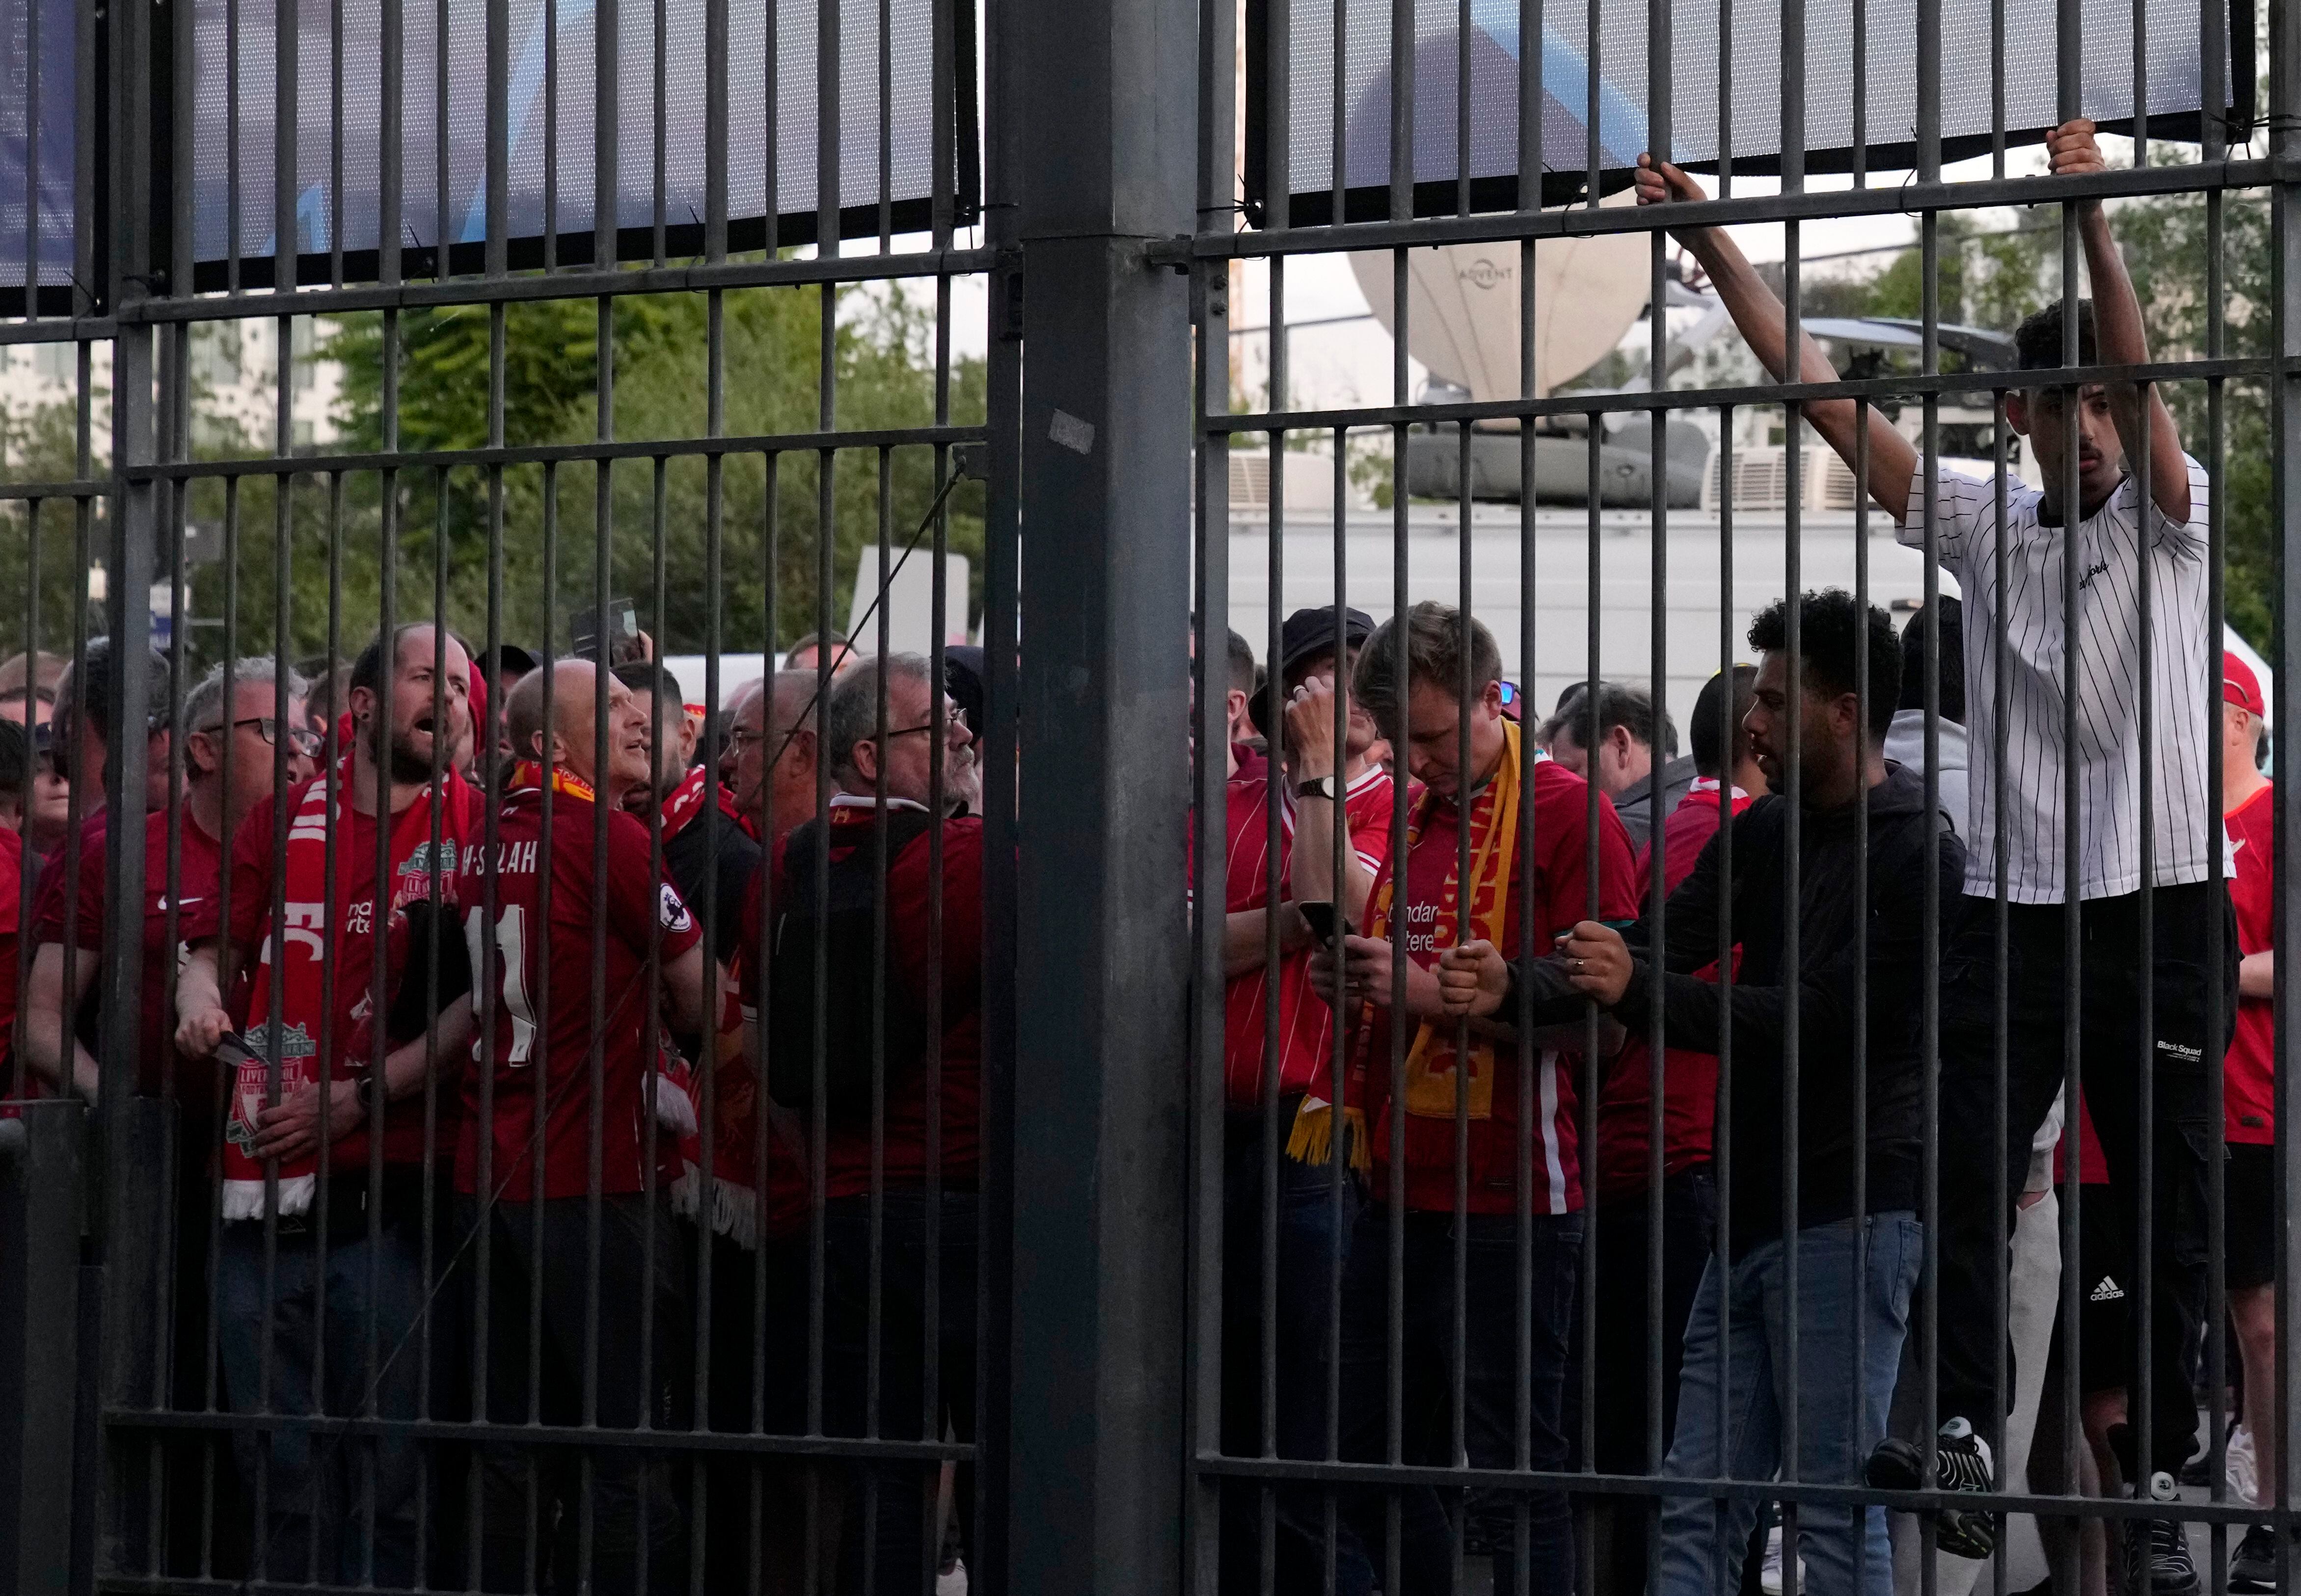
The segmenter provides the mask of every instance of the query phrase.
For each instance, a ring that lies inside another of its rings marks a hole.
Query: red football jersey
[[[324,1029],[333,1057],[327,1066],[335,1077],[362,1073],[373,1062],[365,1017],[372,1011],[375,948],[376,820],[346,801],[339,805],[335,865],[347,903],[343,929],[327,933],[334,976],[334,1009]],[[275,833],[279,815],[296,815],[312,785],[326,779],[323,772],[249,812],[231,840],[229,879],[221,905],[189,905],[181,933],[188,941],[222,934],[230,942],[244,973],[262,956],[275,893]],[[425,1098],[421,1092],[385,1106],[384,1158],[389,1164],[420,1165],[425,1154]],[[450,1079],[461,1061],[445,1055],[436,1061],[442,1085],[436,1099],[442,1157],[453,1148],[459,1097]],[[368,1162],[368,1128],[364,1122],[331,1145],[331,1170],[365,1169]],[[245,1025],[249,995],[244,981],[228,997],[237,1018]],[[453,874],[442,882],[442,902],[453,915]],[[292,916],[325,908],[318,903],[289,908]],[[480,824],[475,815],[467,821],[466,835],[476,835]],[[294,894],[282,890],[282,901],[293,904]]]
[[[0,1096],[11,1095],[15,1090],[10,1062],[13,1051],[19,1000],[20,942],[22,840],[19,831],[0,826]]]
[[[1282,956],[1278,970],[1279,1093],[1332,1093],[1333,1009],[1312,988],[1309,973],[1311,949],[1307,946]],[[1233,913],[1263,908],[1268,904],[1270,763],[1257,756],[1227,782],[1226,911]],[[1234,1107],[1249,1107],[1260,1103],[1269,973],[1259,966],[1228,981],[1226,996],[1226,1096]],[[1394,787],[1387,772],[1374,765],[1348,786],[1344,804],[1351,848],[1366,868],[1379,877],[1392,846]],[[1296,809],[1284,771],[1280,773],[1278,862],[1281,902],[1293,900],[1289,880]]]
[[[1546,954],[1552,939],[1587,913],[1587,786],[1584,780],[1544,757],[1536,765],[1533,782],[1534,894],[1525,898],[1523,861],[1512,871],[1504,916],[1503,953],[1515,958],[1521,944],[1521,915],[1532,915],[1536,950]],[[1532,1213],[1544,1215],[1577,1210],[1582,1205],[1576,1117],[1578,1056],[1551,1051],[1538,1057],[1535,1096],[1540,1118],[1533,1141]],[[1393,924],[1429,923],[1432,931],[1407,934],[1409,956],[1427,968],[1455,939],[1454,915],[1439,912],[1446,882],[1458,860],[1459,810],[1452,802],[1433,798],[1404,871],[1405,901],[1394,908]],[[1469,1124],[1468,1212],[1502,1214],[1518,1211],[1519,1086],[1514,1043],[1500,1044],[1490,1117]],[[1406,1201],[1410,1209],[1451,1211],[1454,1206],[1453,1120],[1411,1115],[1405,1123]],[[1364,1039],[1377,1195],[1390,1190],[1390,1048],[1387,1009],[1376,1006]],[[1598,915],[1607,919],[1634,915],[1638,897],[1628,839],[1610,802],[1600,798]],[[1491,813],[1497,795],[1491,784],[1472,806],[1474,842]]]
[[[2239,953],[2247,956],[2274,947],[2274,808],[2272,786],[2265,786],[2224,819],[2230,860],[2226,880],[2236,919]],[[2226,1057],[2224,1078],[2225,1139],[2228,1142],[2265,1144],[2273,1141],[2274,1014],[2272,1000],[2239,998],[2232,1043]]]
[[[175,1013],[168,1001],[175,972],[223,882],[223,842],[201,830],[188,806],[184,813],[175,944],[168,940],[168,815],[142,815],[146,889],[143,894],[143,975],[136,1057],[136,1091],[159,1096],[165,1069],[175,1069],[178,1093],[192,1108],[204,1108],[217,1097],[213,1068],[188,1069],[175,1056]],[[64,864],[52,859],[44,873],[32,929],[37,943],[63,943],[95,956],[104,952],[104,884],[110,875],[103,854],[111,840],[111,811],[100,809],[80,826],[79,867],[71,882],[73,911],[64,914]],[[96,1049],[96,984],[91,981],[79,995],[76,1032],[84,1049]]]
[[[977,816],[943,822],[941,959],[941,1165],[943,1180],[956,1187],[971,1187],[978,1177],[983,968],[983,824]],[[925,991],[930,969],[930,836],[919,835],[889,860],[886,893],[889,979],[905,982],[915,998]],[[883,1165],[887,1189],[921,1186],[926,1178],[926,1089],[925,1072],[915,1070],[888,1082]],[[830,1121],[824,1153],[826,1198],[863,1196],[871,1191],[872,1128],[866,1118]],[[835,800],[828,817],[832,857],[870,843],[873,806]],[[759,1007],[762,924],[756,893],[744,926],[741,1002],[749,1014]],[[787,836],[774,860],[776,902],[791,902],[792,865]],[[788,1216],[790,1194],[771,1166],[769,1206]],[[813,869],[812,858],[803,858],[798,867]]]
[[[108,812],[101,808],[83,819],[75,838],[61,844],[44,857],[32,906],[32,921],[26,946],[34,948],[50,943],[61,944],[66,940],[67,906],[77,904],[77,897],[68,898],[66,890],[74,884],[68,861],[94,848],[99,856],[109,818]]]
[[[1648,1141],[1652,1056],[1644,1034],[1633,1034],[1608,1070],[1598,1106],[1598,1189],[1602,1196],[1617,1199],[1644,1194],[1651,1176]],[[1663,1086],[1664,1172],[1674,1174],[1709,1161],[1712,1152],[1718,1060],[1715,1053],[1671,1048],[1665,1052]],[[1684,881],[1721,823],[1720,790],[1714,779],[1697,781],[1666,820],[1661,832],[1665,895]],[[1641,895],[1651,886],[1651,842],[1639,849],[1634,870]],[[1736,790],[1733,812],[1739,814],[1752,800]],[[1715,965],[1702,974],[1715,979]]]
[[[461,886],[477,999],[494,1027],[492,1051],[478,1038],[464,1080],[464,1123],[456,1164],[457,1190],[476,1192],[480,1137],[491,1132],[490,1190],[513,1199],[534,1197],[560,1198],[587,1195],[592,1113],[590,1049],[600,1051],[601,1192],[622,1193],[644,1190],[648,1131],[644,1089],[648,1040],[664,1036],[665,1022],[648,1023],[648,960],[657,955],[667,965],[698,944],[702,930],[671,882],[656,882],[648,823],[621,809],[607,810],[604,918],[595,918],[595,806],[579,794],[555,792],[549,839],[544,837],[540,789],[510,794],[499,816],[496,850]],[[491,1126],[481,1123],[481,1073],[491,1058],[495,1071]],[[542,1098],[544,1167],[534,1169],[531,1149],[540,1093]],[[596,994],[591,984],[595,937],[604,948],[605,982]],[[488,933],[488,877],[491,875],[495,925]],[[672,1132],[658,1133],[658,1154],[674,1144]],[[548,923],[544,917],[545,870],[549,881]]]

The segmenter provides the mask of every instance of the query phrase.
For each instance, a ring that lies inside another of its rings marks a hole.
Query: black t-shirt
[[[732,819],[715,807],[699,815],[664,844],[665,873],[708,928],[711,955],[724,965],[731,962],[740,943],[742,914],[749,882],[763,855],[759,845]],[[713,833],[716,833],[716,883],[713,886]]]

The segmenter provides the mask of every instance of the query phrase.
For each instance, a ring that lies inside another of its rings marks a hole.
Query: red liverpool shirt
[[[172,1050],[173,1015],[167,999],[184,945],[195,938],[221,888],[224,848],[191,819],[187,807],[181,829],[180,883],[175,946],[167,941],[169,816],[163,811],[146,815],[138,1093],[156,1096],[171,1066],[175,1066],[180,1095],[196,1110],[213,1105],[215,1093],[212,1069],[182,1069]],[[80,952],[101,953],[105,926],[109,811],[99,811],[84,821],[79,835],[76,867],[68,871],[62,849],[47,861],[35,900],[30,945],[69,942]],[[91,1052],[97,1046],[97,988],[91,981],[78,994],[75,1035]],[[12,877],[8,911],[14,907]]]
[[[656,882],[648,826],[624,810],[607,810],[605,915],[595,921],[595,806],[579,795],[555,793],[549,838],[544,834],[540,789],[510,794],[500,815],[495,854],[479,865],[493,876],[494,935],[483,939],[488,883],[467,877],[461,894],[473,947],[474,990],[483,994],[494,1029],[492,1055],[478,1041],[464,1079],[464,1121],[456,1168],[458,1191],[477,1192],[479,1138],[491,1131],[490,1189],[512,1198],[546,1198],[586,1196],[593,1109],[591,1049],[600,1049],[601,1193],[635,1192],[645,1188],[648,1116],[644,1090],[648,1040],[663,1037],[663,1024],[648,1024],[649,958],[671,963],[699,943],[702,929],[672,882]],[[481,1125],[481,1073],[493,1057],[492,1124]],[[604,949],[604,985],[595,991],[591,981],[596,940]],[[534,1168],[532,1145],[538,1113],[543,1117],[543,1166]],[[548,871],[548,923],[541,900]]]
[[[1332,1084],[1333,1009],[1313,989],[1309,973],[1311,949],[1307,946],[1282,955],[1278,969],[1278,1090],[1281,1095],[1317,1091],[1328,1096]],[[1226,909],[1234,913],[1264,908],[1268,903],[1270,763],[1259,756],[1243,763],[1227,785]],[[1257,966],[1226,983],[1225,1067],[1226,1101],[1235,1107],[1250,1107],[1260,1102],[1270,972]],[[1344,805],[1351,848],[1366,868],[1379,877],[1390,854],[1395,789],[1388,773],[1377,765],[1361,773],[1346,789]],[[1289,879],[1296,810],[1284,770],[1280,772],[1278,872],[1281,902],[1293,899]]]
[[[2250,955],[2274,947],[2274,823],[2273,786],[2264,786],[2224,819],[2231,862],[2226,881],[2235,915],[2240,955]],[[2239,998],[2232,1043],[2226,1057],[2224,1078],[2225,1141],[2234,1143],[2268,1144],[2273,1141],[2274,1013],[2272,1000]]]
[[[1651,1176],[1648,1138],[1652,1056],[1644,1034],[1633,1033],[1608,1071],[1598,1105],[1598,1190],[1611,1200],[1644,1194]],[[1715,1053],[1675,1048],[1665,1050],[1663,1076],[1664,1169],[1670,1175],[1709,1161],[1712,1152],[1718,1061]],[[1665,821],[1661,835],[1665,897],[1686,877],[1721,823],[1720,789],[1714,778],[1699,779]],[[1634,872],[1642,898],[1651,881],[1651,841],[1638,852]],[[1752,800],[1736,790],[1732,812],[1740,814]],[[1715,965],[1699,973],[1714,981]]]
[[[1587,913],[1587,785],[1545,757],[1536,764],[1533,780],[1534,892],[1525,897],[1523,859],[1511,873],[1505,911],[1502,952],[1514,958],[1521,945],[1521,916],[1532,915],[1536,948],[1546,953],[1552,939]],[[1533,1134],[1532,1213],[1554,1216],[1582,1207],[1576,1116],[1577,1056],[1552,1050],[1538,1055],[1534,1094],[1538,1121]],[[1392,923],[1402,929],[1420,920],[1434,929],[1407,936],[1409,957],[1428,968],[1455,939],[1453,915],[1438,912],[1446,882],[1457,861],[1460,810],[1452,801],[1427,796],[1427,819],[1405,864],[1404,900],[1393,908]],[[1499,1043],[1490,1117],[1469,1124],[1467,1212],[1497,1214],[1517,1212],[1519,1175],[1517,1043]],[[1405,1124],[1405,1200],[1410,1210],[1451,1211],[1454,1206],[1453,1123],[1451,1117],[1412,1116]],[[1376,1194],[1391,1191],[1389,1010],[1375,1007],[1364,1039]],[[1628,839],[1610,803],[1600,798],[1598,914],[1604,918],[1628,918],[1636,913],[1637,892]],[[1473,843],[1492,815],[1497,794],[1492,784],[1472,803]]]

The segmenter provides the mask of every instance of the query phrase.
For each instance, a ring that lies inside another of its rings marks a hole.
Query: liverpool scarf
[[[279,1102],[320,1082],[330,936],[374,936],[372,915],[381,892],[371,893],[364,915],[355,914],[350,882],[364,875],[365,861],[340,856],[348,841],[339,840],[335,893],[327,890],[328,837],[339,824],[352,778],[352,758],[347,755],[332,783],[322,778],[308,782],[289,818],[283,882],[284,925],[265,924],[250,990],[245,1032],[254,1058],[241,1063],[232,1089],[223,1151],[222,1215],[227,1221],[263,1216],[266,1169],[252,1153],[257,1119],[269,1099],[270,1077],[276,1065]],[[432,853],[433,806],[420,800],[389,820],[389,896],[385,905],[383,956],[388,983],[406,960],[407,906],[430,898],[436,874],[443,905],[452,906],[471,799],[463,777],[450,769],[444,775],[438,815],[441,842],[437,858]],[[352,1035],[335,1039],[339,1079],[365,1073],[372,1063],[373,992],[359,998]],[[309,1208],[316,1180],[317,1155],[284,1164],[278,1169],[279,1214],[293,1216]]]
[[[1502,756],[1482,793],[1470,802],[1464,823],[1470,827],[1471,866],[1468,901],[1470,936],[1502,948],[1516,863],[1522,768],[1521,731],[1517,723],[1504,720]],[[1453,1023],[1424,1021],[1416,1031],[1406,1058],[1404,1111],[1424,1117],[1452,1118],[1459,1091],[1466,1094],[1469,1119],[1491,1119],[1497,1053],[1491,1041],[1473,1036],[1466,1061],[1456,1058]],[[1440,798],[1426,790],[1410,810],[1405,855],[1395,856],[1369,907],[1368,937],[1386,940],[1395,922],[1395,890]],[[1434,949],[1453,945],[1464,900],[1459,857],[1450,863],[1432,924]],[[1330,1138],[1331,1106],[1313,1096],[1304,1101],[1288,1149],[1317,1153]],[[1360,1135],[1352,1163],[1363,1168],[1363,1110],[1346,1101],[1346,1120]],[[1363,1086],[1363,1056],[1358,1069],[1345,1078],[1346,1097]],[[1358,1032],[1370,1032],[1373,1005],[1362,1007]]]

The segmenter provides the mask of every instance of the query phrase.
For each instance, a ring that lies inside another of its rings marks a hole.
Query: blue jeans
[[[1519,1335],[1519,1222],[1516,1215],[1466,1215],[1462,1366],[1454,1368],[1456,1218],[1450,1213],[1410,1212],[1405,1217],[1401,1337],[1403,1385],[1402,1457],[1410,1464],[1452,1467],[1458,1459],[1452,1420],[1453,1384],[1459,1374],[1464,1397],[1460,1452],[1474,1468],[1519,1466],[1517,1378]],[[1525,1508],[1532,1596],[1572,1596],[1576,1563],[1570,1513],[1563,1491],[1494,1493],[1409,1487],[1399,1491],[1401,1582],[1391,1596],[1443,1596],[1452,1589],[1454,1537],[1448,1508],[1460,1512],[1465,1552],[1493,1557],[1496,1596],[1515,1596],[1519,1504]],[[1369,1205],[1359,1222],[1345,1276],[1341,1343],[1341,1451],[1345,1460],[1382,1461],[1386,1458],[1390,1210]],[[1569,1455],[1560,1414],[1578,1281],[1583,1215],[1531,1217],[1530,1380],[1526,1462],[1535,1470],[1561,1470]],[[1366,1596],[1375,1584],[1385,1492],[1342,1492],[1334,1587],[1338,1596]]]
[[[1363,1201],[1362,1186],[1343,1157],[1338,1226],[1332,1165],[1310,1166],[1284,1155],[1283,1144],[1293,1116],[1281,1111],[1276,1172],[1273,1442],[1279,1458],[1323,1459],[1326,1455],[1325,1377],[1337,1257],[1346,1269],[1351,1234]],[[1262,1456],[1262,1364],[1264,1141],[1261,1113],[1230,1115],[1226,1129],[1222,1342],[1222,1448],[1231,1456]],[[1318,1492],[1280,1487],[1273,1554],[1278,1590],[1318,1589],[1324,1542],[1323,1509]],[[1221,1503],[1220,1588],[1227,1593],[1259,1590],[1261,1487],[1255,1482],[1233,1480],[1224,1486]]]
[[[369,1336],[372,1333],[376,1416],[392,1420],[420,1416],[423,1358],[414,1331],[426,1306],[420,1219],[388,1217],[372,1243],[364,1232],[331,1244],[315,1258],[313,1233],[300,1224],[282,1224],[277,1243],[272,1298],[266,1314],[264,1225],[253,1220],[225,1224],[217,1259],[218,1334],[226,1397],[231,1412],[350,1416],[365,1412]],[[416,1445],[402,1436],[352,1442],[285,1428],[235,1433],[234,1446],[244,1497],[264,1515],[253,1527],[252,1567],[261,1576],[283,1580],[358,1584],[366,1580],[370,1540],[364,1504],[369,1460],[373,1463],[373,1583],[405,1587],[416,1583],[420,1470]],[[267,1324],[270,1346],[269,1402],[260,1400]],[[324,1348],[324,1391],[314,1391]]]
[[[1853,1220],[1809,1227],[1797,1233],[1797,1481],[1808,1483],[1860,1483],[1863,1460],[1885,1428],[1922,1253],[1922,1225],[1908,1209],[1870,1216],[1865,1276],[1856,1286]],[[1778,1237],[1754,1247],[1721,1275],[1714,1258],[1704,1274],[1687,1324],[1676,1428],[1663,1477],[1767,1481],[1784,1470],[1788,1337],[1786,1247]],[[1736,1589],[1759,1505],[1754,1500],[1667,1496],[1661,1508],[1661,1554],[1654,1596],[1712,1596]],[[1845,1507],[1802,1502],[1796,1507],[1799,1542],[1812,1596],[1891,1596],[1894,1573],[1884,1511]],[[1857,1402],[1853,1328],[1857,1314],[1863,1331]],[[1721,1310],[1727,1311],[1731,1358],[1721,1346]]]

